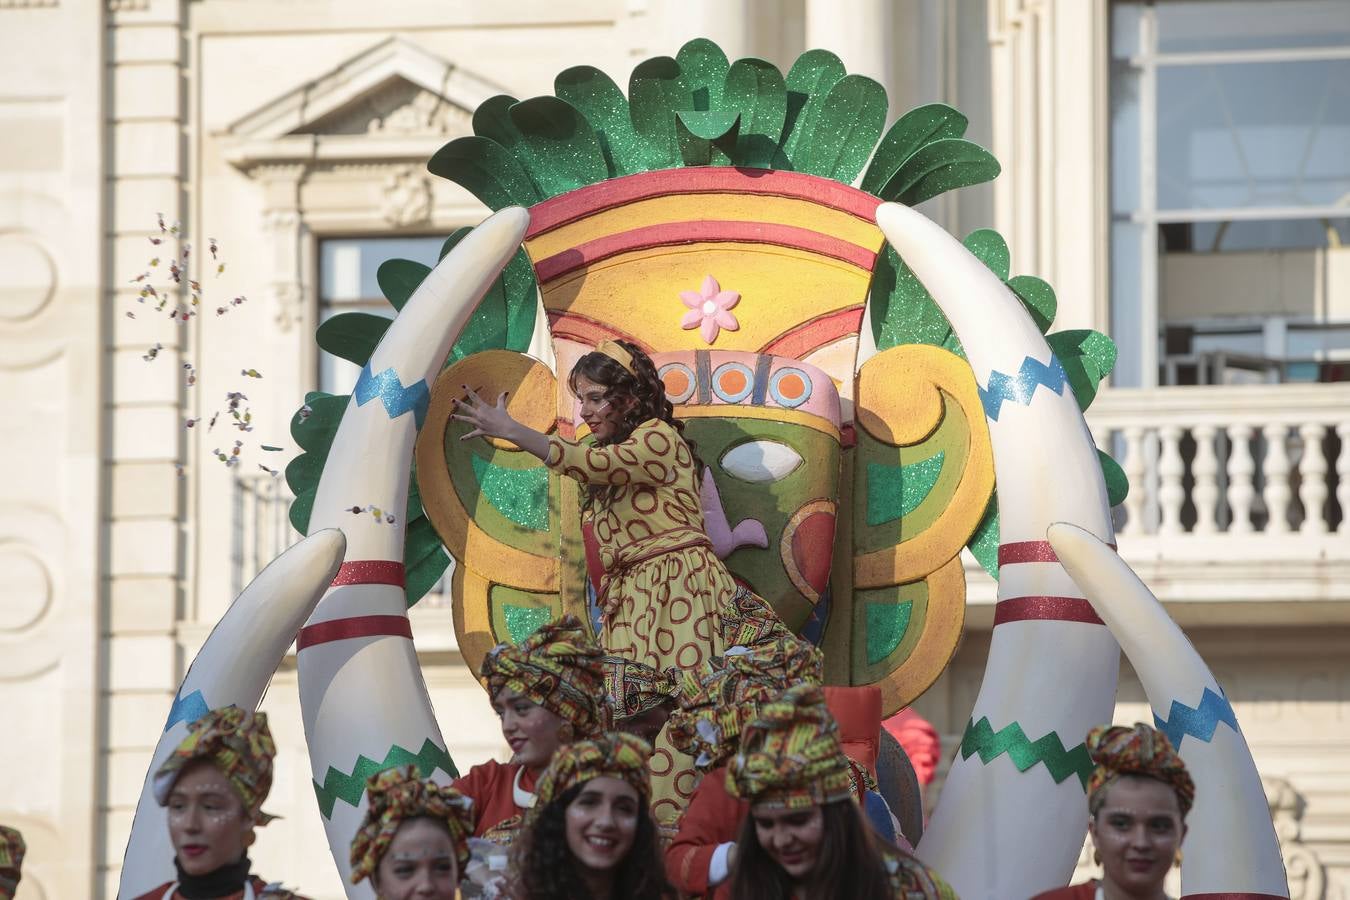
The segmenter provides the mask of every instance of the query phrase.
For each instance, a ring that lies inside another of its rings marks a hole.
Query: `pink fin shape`
[[[700,497],[705,519],[705,526],[715,553],[719,559],[724,559],[741,546],[768,548],[768,539],[765,527],[760,521],[752,518],[743,519],[732,528],[727,516],[710,467],[705,466],[701,482]]]

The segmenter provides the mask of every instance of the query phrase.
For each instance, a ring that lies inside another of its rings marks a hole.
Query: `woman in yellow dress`
[[[605,575],[596,589],[605,624],[600,640],[608,652],[663,670],[673,666],[689,670],[725,650],[722,617],[735,612],[738,594],[746,594],[716,555],[705,529],[699,491],[700,463],[682,429],[651,359],[631,342],[603,341],[596,350],[581,357],[569,375],[569,385],[580,402],[581,416],[591,431],[593,443],[575,443],[540,433],[514,420],[505,409],[505,393],[493,405],[468,389],[455,417],[474,426],[464,439],[480,436],[507,439],[584,487],[583,526],[592,529]],[[672,825],[696,786],[697,774],[661,735],[653,757],[654,793],[653,814],[662,825]]]

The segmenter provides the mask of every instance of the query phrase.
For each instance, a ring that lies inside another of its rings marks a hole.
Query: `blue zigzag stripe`
[[[1217,693],[1206,687],[1198,707],[1192,708],[1178,700],[1172,700],[1167,721],[1154,715],[1156,727],[1166,735],[1178,752],[1184,737],[1191,736],[1207,743],[1211,741],[1219,723],[1225,723],[1237,733],[1239,729],[1233,708],[1224,695]]]
[[[1004,401],[1011,401],[1023,406],[1029,406],[1037,387],[1043,386],[1057,394],[1062,394],[1067,382],[1067,376],[1060,362],[1052,353],[1048,364],[1044,364],[1029,356],[1024,359],[1017,375],[1010,375],[996,370],[991,371],[987,388],[976,387],[987,418],[997,422]]]
[[[210,709],[201,691],[197,690],[184,697],[176,696],[171,708],[164,730],[167,731],[179,722],[185,721],[190,724],[208,713]]]
[[[409,411],[413,412],[417,429],[421,428],[429,407],[430,393],[426,380],[420,380],[405,387],[394,369],[390,366],[375,376],[368,363],[361,369],[353,394],[359,407],[376,398],[381,400],[390,418],[396,418]]]

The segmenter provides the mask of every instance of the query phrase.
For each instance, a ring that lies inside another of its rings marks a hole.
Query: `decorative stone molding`
[[[432,211],[432,191],[429,177],[409,164],[394,171],[385,182],[382,205],[382,213],[386,222],[395,227],[404,227],[425,223],[430,220]]]
[[[11,9],[54,8],[59,6],[58,0],[0,0],[0,10]],[[115,7],[118,0],[110,0],[110,4]]]
[[[1321,861],[1312,849],[1301,842],[1301,822],[1307,803],[1287,779],[1276,777],[1264,777],[1263,782],[1276,833],[1280,843],[1290,890],[1290,900],[1323,900],[1326,895],[1326,875]]]

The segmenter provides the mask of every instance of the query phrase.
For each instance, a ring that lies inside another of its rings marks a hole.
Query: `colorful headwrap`
[[[167,805],[170,792],[180,772],[188,763],[201,759],[214,764],[236,789],[246,810],[257,825],[265,825],[275,817],[262,812],[260,808],[270,791],[276,748],[269,730],[265,713],[248,712],[234,705],[212,710],[189,725],[189,733],[155,774],[152,791],[159,806]]]
[[[536,787],[537,800],[530,813],[531,817],[573,787],[604,776],[621,780],[633,787],[643,799],[649,798],[651,790],[649,764],[653,749],[645,740],[626,733],[608,733],[591,740],[580,741],[563,747],[556,751]]]
[[[412,764],[378,773],[367,781],[368,806],[365,817],[351,844],[352,884],[358,883],[375,872],[401,825],[406,820],[425,817],[445,824],[452,840],[461,877],[470,857],[468,838],[473,832],[472,800],[452,787],[421,778],[417,766]]]
[[[1120,775],[1136,775],[1151,778],[1169,785],[1176,793],[1183,819],[1194,804],[1195,786],[1181,757],[1176,753],[1166,735],[1143,723],[1136,723],[1132,728],[1121,726],[1097,726],[1089,732],[1086,743],[1091,759],[1096,765],[1088,784],[1089,809],[1095,814],[1104,800],[1104,792]]]
[[[26,849],[26,844],[18,830],[0,825],[0,899],[11,900],[21,879],[21,868]]]
[[[676,699],[679,670],[673,668],[663,673],[651,666],[615,655],[607,655],[602,658],[604,670],[605,690],[610,702],[613,719],[620,720],[636,716],[666,704],[673,704]]]
[[[685,672],[679,686],[679,709],[671,715],[667,733],[672,746],[695,759],[695,765],[706,771],[719,765],[736,751],[745,726],[758,715],[760,705],[779,696],[792,685],[802,683],[819,684],[822,679],[823,665],[820,651],[808,643],[787,635],[749,648],[733,647],[722,657],[712,657],[694,670]]]
[[[485,657],[479,672],[493,698],[504,688],[509,688],[532,702],[544,707],[573,725],[579,737],[588,737],[603,726],[605,677],[601,661],[603,654],[575,616],[568,615],[543,626],[518,646],[500,644]]]
[[[596,347],[595,351],[613,360],[623,367],[631,375],[636,375],[632,354],[621,345],[612,340],[603,340]]]
[[[848,799],[853,796],[850,787],[850,765],[840,746],[835,722],[825,705],[823,692],[818,685],[803,684],[792,688],[778,698],[761,706],[759,716],[746,726],[741,736],[741,747],[728,768],[727,785],[729,792],[754,804],[786,809],[800,809]]]
[[[724,608],[721,614],[721,632],[725,647],[739,646],[752,647],[782,638],[791,639],[795,637],[777,615],[762,599],[742,585],[738,585],[729,603],[729,608]]]

